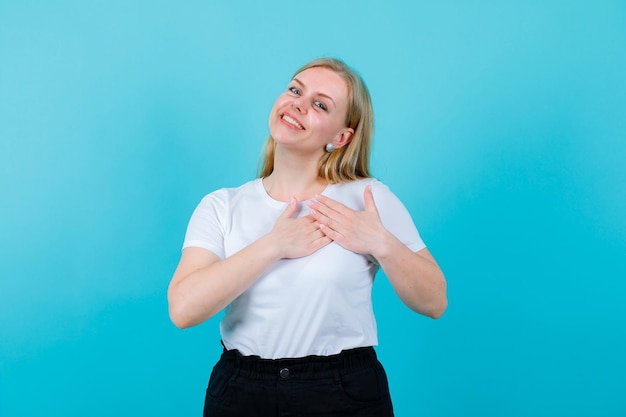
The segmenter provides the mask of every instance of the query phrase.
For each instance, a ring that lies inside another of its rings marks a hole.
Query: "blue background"
[[[380,336],[379,356],[387,368],[397,416],[626,416],[626,283],[626,3],[622,1],[322,1],[301,5],[285,1],[65,1],[0,0],[0,416],[200,416],[206,381],[220,350],[217,317],[193,329],[178,331],[167,318],[166,288],[178,259],[187,221],[202,196],[216,188],[237,185],[254,177],[272,103],[298,66],[322,54],[341,57],[362,73],[373,95],[377,127],[372,160],[374,175],[388,184],[409,208],[422,235],[443,268],[449,283],[449,310],[438,322],[411,313],[396,297],[382,274],[374,287]]]

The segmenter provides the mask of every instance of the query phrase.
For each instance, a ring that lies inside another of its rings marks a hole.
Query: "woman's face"
[[[308,152],[323,154],[325,145],[331,142],[338,148],[348,143],[352,134],[353,130],[345,126],[348,102],[348,87],[342,77],[333,71],[322,67],[314,67],[305,70],[295,76],[288,86],[287,90],[277,98],[270,114],[269,122],[270,132],[277,145]]]

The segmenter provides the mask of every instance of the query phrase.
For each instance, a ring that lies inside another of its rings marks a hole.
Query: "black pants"
[[[335,417],[360,416],[391,417],[393,413],[386,374],[372,347],[348,350],[332,356],[310,356],[306,358],[270,360],[252,356],[243,356],[236,350],[225,350],[212,372],[205,398],[204,417],[281,417],[314,416]]]

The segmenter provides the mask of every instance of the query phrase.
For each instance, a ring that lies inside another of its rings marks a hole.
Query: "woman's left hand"
[[[364,194],[365,209],[361,211],[351,209],[336,201],[322,195],[309,202],[312,217],[318,222],[321,232],[347,250],[374,257],[388,278],[396,292],[406,305],[416,312],[435,318],[441,317],[447,306],[446,281],[441,270],[428,250],[424,248],[418,252],[413,252],[383,226],[376,207],[370,185],[366,187]]]
[[[320,223],[320,230],[327,236],[347,250],[362,254],[368,254],[376,257],[376,253],[383,249],[385,238],[389,233],[382,224],[374,200],[370,184],[364,190],[365,210],[361,211],[354,210],[326,196],[320,195],[309,202],[312,217]]]

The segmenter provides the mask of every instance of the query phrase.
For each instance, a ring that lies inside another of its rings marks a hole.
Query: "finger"
[[[308,222],[303,224],[299,226],[299,230],[301,230],[303,234],[312,237],[318,237],[323,235],[323,234],[320,230],[319,226],[320,226],[319,222],[311,218]]]
[[[335,218],[335,219],[323,213],[312,208],[310,214],[314,218],[319,228],[322,224],[334,230],[341,226],[340,220],[340,216],[336,212],[332,211],[331,215],[336,215],[339,219]],[[331,209],[325,208],[321,208],[328,211]]]
[[[289,201],[289,202],[286,208],[283,212],[279,217],[279,219],[290,218],[292,217],[296,210],[297,206],[297,201],[295,197]]]
[[[324,224],[320,224],[320,229],[324,235],[328,237],[334,241],[336,241],[339,243],[342,241],[343,237],[340,233],[335,230]]]
[[[367,186],[366,185],[364,192],[364,197],[365,211],[373,211],[377,212],[377,210],[373,195],[372,186],[371,184]]]
[[[327,206],[321,203],[315,203],[311,205],[311,214],[318,222],[326,225],[333,229],[337,229],[342,224],[346,223],[347,215],[334,210]],[[351,213],[347,213],[348,215]]]
[[[332,209],[324,204],[314,200],[310,200],[309,205],[310,211],[309,216],[317,221],[317,223],[323,223],[330,227],[334,229],[337,225],[342,224],[343,220],[345,216]]]
[[[353,210],[344,205],[330,198],[323,195],[318,195],[313,202],[317,202],[321,207],[325,206],[334,211],[340,214],[345,215]]]
[[[320,223],[325,223],[327,224],[332,221],[331,218],[340,218],[341,214],[320,203],[313,203],[309,202],[310,210],[310,216]]]
[[[313,242],[313,247],[315,251],[331,243],[333,240],[329,237],[324,235]]]

